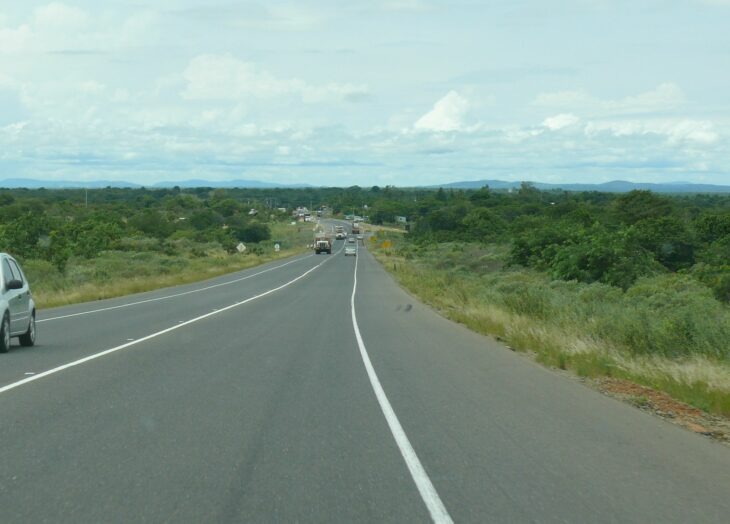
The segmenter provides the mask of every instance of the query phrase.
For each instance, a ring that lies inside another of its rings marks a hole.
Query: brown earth
[[[730,421],[726,418],[709,414],[689,405],[675,400],[665,393],[621,379],[613,378],[599,378],[584,381],[589,385],[607,395],[629,403],[645,411],[653,414],[696,433],[701,434],[726,444],[730,446]]]

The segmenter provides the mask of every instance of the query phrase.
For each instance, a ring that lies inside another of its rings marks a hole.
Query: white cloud
[[[586,112],[596,115],[601,115],[623,113],[644,113],[661,111],[676,108],[685,102],[685,97],[683,92],[676,84],[668,82],[660,84],[657,88],[646,92],[616,100],[602,100],[583,91],[566,91],[551,93],[542,93],[534,100],[532,104],[539,107]]]
[[[556,131],[573,125],[579,122],[581,120],[576,116],[569,113],[563,113],[545,119],[542,124],[545,128],[546,127],[551,130]]]
[[[368,94],[367,86],[332,83],[321,85],[313,85],[297,78],[281,78],[261,69],[254,63],[241,61],[229,55],[200,55],[191,60],[183,74],[188,84],[182,94],[183,98],[190,100],[240,100],[248,97],[263,98],[271,98],[289,95],[299,96],[304,103],[315,103],[336,100],[353,101]]]
[[[6,28],[0,29],[0,54],[14,54],[19,53],[25,50],[30,42],[32,37],[32,31],[28,25],[22,25],[16,29]]]
[[[590,137],[596,137],[603,133],[608,133],[616,137],[624,137],[654,135],[664,136],[670,144],[675,145],[682,142],[691,142],[699,144],[712,144],[718,141],[720,137],[711,122],[686,119],[679,120],[658,120],[640,121],[636,120],[601,122],[589,122],[585,128],[585,134]]]
[[[675,107],[685,102],[685,97],[683,92],[676,84],[670,83],[664,83],[659,85],[656,89],[634,96],[627,97],[616,102],[607,102],[608,107],[621,111],[650,111],[666,109]]]
[[[89,20],[88,15],[82,10],[78,8],[66,5],[62,3],[56,2],[37,8],[34,13],[34,18],[35,26],[42,30],[44,29],[53,30],[68,30],[81,28],[86,25]]]
[[[594,103],[598,100],[582,91],[559,91],[561,92],[545,93],[539,94],[532,104],[540,107],[559,108],[572,106],[575,107]]]
[[[510,127],[501,131],[501,136],[506,143],[515,144],[519,144],[525,141],[538,137],[543,134],[544,130],[531,128]]]
[[[141,43],[157,37],[159,30],[155,26],[159,21],[159,15],[152,11],[143,11],[134,13],[125,19],[118,32],[113,32],[114,40],[121,46],[137,46]]]
[[[208,24],[218,32],[224,31],[228,28],[243,29],[256,31],[301,32],[321,29],[331,16],[335,4],[327,9],[323,9],[312,6],[303,6],[304,2],[291,2],[287,3],[246,1],[232,2],[178,2],[178,4],[196,4],[167,11],[167,14],[173,14],[175,19],[183,20],[196,25],[201,23]]]
[[[24,121],[18,122],[4,126],[5,127],[0,127],[0,131],[7,133],[9,135],[16,136],[20,134],[27,126],[29,122]]]
[[[0,55],[7,54],[17,55],[56,52],[64,53],[71,52],[85,53],[89,55],[108,51],[123,52],[146,45],[159,44],[162,37],[160,28],[154,26],[159,22],[159,15],[153,10],[134,11],[129,14],[117,14],[114,10],[101,12],[95,16],[79,8],[57,2],[38,7],[28,14],[21,24],[14,27],[0,23]]]
[[[432,109],[415,122],[414,127],[418,130],[435,131],[439,132],[444,131],[456,131],[464,128],[464,119],[469,107],[469,101],[453,90],[435,103]]]
[[[33,12],[32,16],[24,23],[15,28],[10,27],[0,28],[0,54],[18,55],[25,53],[62,48],[70,42],[79,43],[88,33],[90,18],[84,10],[55,2],[36,8]]]
[[[385,0],[381,5],[384,10],[389,11],[423,11],[430,8],[421,0]]]

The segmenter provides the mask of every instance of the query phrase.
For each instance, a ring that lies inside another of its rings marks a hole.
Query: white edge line
[[[393,436],[412,477],[433,521],[438,524],[454,524],[423,466],[417,456],[388,399],[373,367],[358,326],[355,309],[355,296],[357,288],[357,270],[359,257],[356,257],[355,265],[353,290],[351,298],[351,311],[354,330],[361,356],[371,384],[379,404]]]
[[[306,259],[314,255],[311,254],[262,271],[236,279],[180,293],[153,298],[140,301],[102,308],[65,315],[36,320],[36,323],[39,323],[85,315],[118,309],[178,297],[236,283],[286,266],[299,261]]]
[[[67,369],[73,367],[77,366],[127,348],[168,333],[188,325],[210,317],[258,299],[285,288],[303,278],[318,268],[331,259],[329,256],[328,258],[292,280],[289,281],[284,284],[257,295],[222,308],[180,323],[173,326],[132,341],[88,356],[48,370],[10,384],[0,387],[0,394],[1,394],[21,386]]]

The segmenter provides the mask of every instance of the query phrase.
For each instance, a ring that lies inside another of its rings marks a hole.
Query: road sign
[[[277,242],[274,246],[274,248],[275,252],[279,252],[280,250],[280,244],[278,243]]]
[[[236,247],[236,248],[240,254],[246,251],[246,247],[243,243],[239,243]]]

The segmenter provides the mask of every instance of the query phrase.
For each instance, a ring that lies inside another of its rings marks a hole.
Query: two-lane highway
[[[102,349],[111,348],[141,338],[230,305],[240,300],[252,297],[291,280],[324,261],[312,255],[306,255],[202,282],[120,298],[39,311],[37,323],[40,335],[37,348],[13,347],[0,366],[0,387],[21,378],[27,373],[36,373],[95,353]]]
[[[727,449],[613,401],[523,359],[491,341],[443,319],[402,291],[361,246],[357,257],[345,257],[337,241],[334,255],[302,256],[203,283],[126,298],[40,312],[39,347],[14,348],[0,359],[0,522],[202,522],[425,522],[551,521],[572,522],[724,522],[729,513],[730,455]]]

